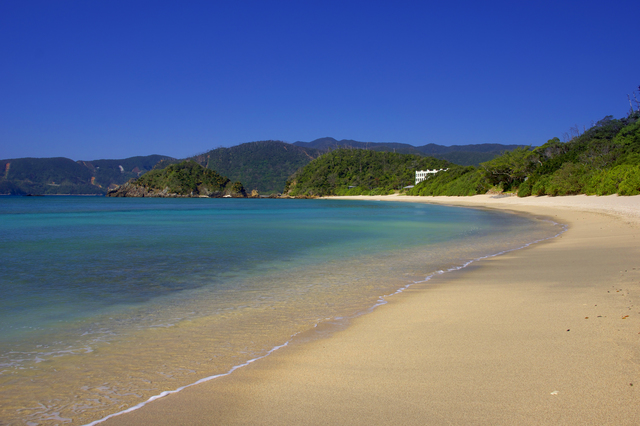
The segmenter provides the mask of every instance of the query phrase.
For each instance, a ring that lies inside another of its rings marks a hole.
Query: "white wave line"
[[[92,426],[103,422],[113,417],[134,411],[142,407],[155,400],[171,394],[177,393],[189,387],[199,384],[221,377],[229,375],[236,370],[268,356],[275,351],[288,345],[291,340],[299,333],[296,333],[286,342],[280,345],[274,347],[265,354],[261,356],[251,359],[241,364],[234,366],[227,372],[206,377],[199,380],[193,383],[185,385],[174,390],[164,391],[157,395],[151,397],[145,401],[127,409],[116,413],[111,414],[103,418],[84,425],[85,426]]]

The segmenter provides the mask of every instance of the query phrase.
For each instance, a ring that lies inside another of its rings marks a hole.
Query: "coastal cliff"
[[[177,164],[173,164],[161,170],[152,170],[139,178],[131,180],[107,193],[108,197],[148,197],[171,198],[201,198],[205,197],[216,198],[226,197],[243,198],[248,196],[240,182],[232,182],[227,178],[192,161],[184,161]]]

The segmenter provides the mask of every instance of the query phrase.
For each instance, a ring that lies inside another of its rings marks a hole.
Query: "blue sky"
[[[577,125],[581,127],[609,115],[619,118],[629,113],[628,95],[640,86],[640,58],[638,44],[640,1],[431,2],[365,1],[142,1],[0,0],[0,158],[63,156],[80,160],[162,154],[181,158],[219,147],[259,140],[309,141],[326,136],[364,141],[443,145],[489,143],[539,145]]]

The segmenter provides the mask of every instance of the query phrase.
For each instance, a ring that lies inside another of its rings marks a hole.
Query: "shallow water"
[[[516,248],[560,233],[559,225],[511,214],[430,205],[367,201],[319,200],[189,199],[126,199],[71,197],[0,197],[0,379],[0,424],[82,424],[137,405],[150,397],[219,374],[258,357],[323,322],[339,322],[370,309],[386,296],[442,270],[458,267],[476,258]]]

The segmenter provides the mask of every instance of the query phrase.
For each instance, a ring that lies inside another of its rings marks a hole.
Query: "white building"
[[[442,169],[434,170],[436,169],[432,170],[427,170],[421,171],[423,170],[417,171],[415,173],[415,185],[423,181],[432,175],[433,175],[441,171],[446,171],[449,169]]]

